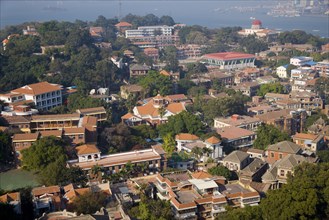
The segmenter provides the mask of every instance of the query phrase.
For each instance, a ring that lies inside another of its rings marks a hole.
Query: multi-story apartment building
[[[149,36],[164,35],[169,36],[173,34],[174,27],[172,26],[167,26],[163,25],[165,26],[141,26],[136,30],[126,30],[125,33],[125,37],[128,38],[132,38]]]
[[[241,53],[235,52],[224,52],[222,53],[218,53],[204,54],[203,58],[206,64],[211,65],[219,66],[221,70],[222,69],[239,69],[247,67],[254,67],[255,57],[254,55],[250,54]]]
[[[302,109],[296,110],[287,109],[283,109],[283,110],[266,113],[261,115],[257,115],[255,116],[267,124],[271,124],[284,131],[291,135],[295,134],[297,132],[302,132],[305,125],[306,119],[307,114],[305,110]]]
[[[0,100],[2,100],[6,103],[12,103],[26,101],[32,101],[38,109],[46,111],[52,108],[57,106],[62,105],[62,86],[57,84],[51,84],[47,82],[40,82],[38,83],[26,85],[20,88],[13,90],[6,94],[0,94]]]

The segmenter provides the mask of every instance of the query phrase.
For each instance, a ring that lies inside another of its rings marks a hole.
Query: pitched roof
[[[223,138],[230,140],[235,139],[239,139],[239,138],[248,136],[255,135],[255,132],[245,129],[244,129],[237,127],[229,126],[231,127],[225,127],[217,129],[217,133],[221,135],[222,139],[225,139]]]
[[[175,137],[176,140],[199,140],[199,137],[195,135],[187,133],[179,133],[181,134],[177,134]]]
[[[87,114],[88,116],[88,114],[97,113],[106,113],[106,111],[104,107],[102,106],[98,107],[90,108],[81,109],[78,109],[77,112],[83,114],[83,115]]]
[[[237,150],[235,151],[234,151],[224,158],[223,161],[233,162],[236,163],[240,163],[246,159],[249,158],[250,155],[242,151]]]
[[[63,131],[64,129],[64,133],[65,135],[74,134],[85,134],[85,130],[87,130],[83,127],[79,127],[77,128],[64,128]]]
[[[211,137],[207,139],[206,140],[207,143],[213,144],[217,144],[221,142],[219,139],[214,136]]]
[[[118,23],[114,26],[119,27],[129,27],[133,25],[129,23],[124,21],[122,21]]]
[[[90,188],[80,188],[78,189],[72,189],[68,191],[65,195],[66,199],[67,198],[71,201],[75,199],[77,197],[91,191]]]
[[[224,52],[220,53],[217,53],[205,54],[204,57],[205,58],[215,59],[222,60],[243,59],[248,58],[255,58],[255,55],[251,54],[242,53],[238,52]]]
[[[143,70],[147,71],[151,69],[147,66],[145,65],[134,64],[136,65],[132,65],[130,68],[130,70]]]
[[[268,147],[268,151],[272,151],[283,152],[293,154],[295,154],[299,152],[301,148],[300,147],[300,146],[292,142],[288,141],[281,141],[281,142],[271,145]]]
[[[100,151],[95,145],[89,144],[86,144],[76,147],[77,153],[79,155],[87,154],[100,153]]]
[[[182,103],[171,103],[165,108],[169,111],[175,114],[177,114],[185,110],[186,110],[184,104]]]
[[[12,193],[7,193],[1,196],[0,197],[0,202],[5,203],[10,203],[12,201],[20,201],[20,193],[18,192],[14,192]]]
[[[44,187],[46,186],[41,187],[37,187],[32,189],[32,194],[35,196],[39,196],[47,193],[51,194],[55,193],[59,193],[60,191],[60,187],[56,185],[57,186],[52,186]]]
[[[303,162],[307,162],[307,160],[304,156],[291,154],[289,155],[288,155],[278,162],[277,167],[280,168],[292,169]]]
[[[12,139],[13,142],[30,141],[36,141],[38,138],[40,134],[41,133],[36,132],[38,133],[30,133],[14,134],[14,135]]]
[[[1,118],[0,116],[1,120],[2,121],[6,124],[10,125],[11,124],[29,123],[31,121],[26,118],[22,116],[4,116]]]
[[[242,174],[244,172],[252,173],[252,174],[256,172],[267,163],[258,158],[254,158],[254,160],[248,165],[243,169],[241,170]]]
[[[316,139],[317,136],[318,138],[318,135],[312,134],[300,133],[296,133],[293,137],[293,139],[307,139],[312,140]]]
[[[59,90],[61,90],[61,85],[53,84],[51,84],[47,82],[40,82],[38,83],[30,84],[14,90],[12,90],[12,92],[16,92],[24,94],[37,95],[42,94]]]
[[[40,131],[41,136],[44,137],[50,136],[61,137],[63,132],[62,130],[49,130],[45,131]]]
[[[121,119],[129,119],[133,117],[137,117],[133,114],[128,112],[128,113],[122,116]]]
[[[212,176],[212,175],[204,171],[197,171],[199,172],[195,172],[191,174],[192,178],[197,179],[202,179],[211,178]]]

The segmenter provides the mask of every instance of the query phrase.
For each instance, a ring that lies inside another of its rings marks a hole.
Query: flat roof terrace
[[[95,165],[106,167],[125,164],[128,162],[134,163],[141,162],[156,160],[160,160],[161,156],[152,149],[146,149],[148,150],[134,151],[128,152],[115,154],[105,155],[107,156],[102,156],[100,160],[85,162],[79,162],[76,160],[68,161],[69,165],[74,166],[78,166],[83,169],[89,169]]]
[[[193,190],[190,190],[186,191],[180,191],[176,192],[177,197],[176,198],[179,202],[183,204],[184,203],[188,203],[192,202],[196,199],[201,198],[201,196]]]

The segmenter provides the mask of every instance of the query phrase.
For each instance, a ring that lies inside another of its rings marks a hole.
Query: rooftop
[[[89,154],[100,153],[100,151],[95,145],[89,144],[86,144],[76,147],[77,154],[80,155]]]
[[[177,134],[175,137],[176,140],[191,140],[189,141],[199,140],[199,137],[195,135],[187,133],[179,133],[181,134]]]
[[[237,150],[235,151],[234,151],[228,155],[223,159],[224,163],[225,161],[229,162],[240,163],[246,159],[250,157],[250,155],[249,154],[242,151]]]
[[[254,117],[238,115],[235,114],[230,117],[222,118],[224,117],[215,118],[215,121],[219,121],[220,122],[225,123],[232,126],[239,126],[252,123],[260,122],[260,119]]]
[[[26,133],[18,134],[14,134],[13,139],[12,137],[13,142],[29,141],[36,141],[38,138],[40,134],[38,132],[36,133]]]
[[[250,58],[254,58],[256,57],[252,54],[250,54],[235,52],[224,52],[222,53],[217,53],[205,54],[203,57],[207,59],[207,58],[210,59],[227,60],[242,59]]]
[[[11,91],[14,92],[21,93],[23,94],[38,95],[50,92],[61,90],[61,85],[53,84],[51,84],[47,82],[40,82],[38,83],[26,85],[20,88]]]
[[[281,141],[281,142],[268,146],[268,151],[272,151],[283,152],[287,153],[294,154],[298,153],[301,149],[300,146],[292,142],[288,141]]]
[[[40,196],[47,193],[48,194],[60,193],[60,187],[58,186],[50,186],[46,187],[44,186],[42,187],[37,187],[32,189],[32,192],[33,196]]]
[[[217,132],[223,139],[232,140],[247,137],[253,135],[255,135],[255,132],[245,129],[244,129],[237,127],[229,126],[231,127],[225,127],[217,129]]]

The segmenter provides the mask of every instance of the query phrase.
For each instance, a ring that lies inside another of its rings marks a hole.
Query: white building
[[[288,76],[287,69],[289,65],[288,64],[286,65],[277,67],[276,71],[276,75],[277,74],[279,78],[288,78]]]
[[[57,84],[51,84],[47,82],[41,82],[33,84],[27,85],[20,88],[13,90],[6,94],[0,94],[0,100],[2,100],[6,103],[13,103],[20,102],[24,103],[24,101],[29,102],[33,102],[37,108],[37,109],[41,110],[45,110],[45,111],[57,106],[62,105],[62,86]]]
[[[290,64],[297,66],[301,66],[307,64],[309,62],[313,62],[313,58],[311,57],[301,56],[299,57],[294,57],[290,58]]]
[[[128,38],[144,37],[149,36],[163,35],[167,36],[171,36],[173,32],[174,28],[173,26],[167,26],[163,25],[165,26],[142,26],[137,28],[139,29],[135,30],[126,30],[125,33],[125,37]],[[158,31],[158,35],[157,33]]]
[[[209,65],[215,66],[219,66],[221,70],[222,69],[240,69],[248,67],[254,67],[255,57],[255,55],[251,54],[242,53],[236,52],[225,52],[221,53],[217,53],[205,54],[203,57],[205,63]]]

